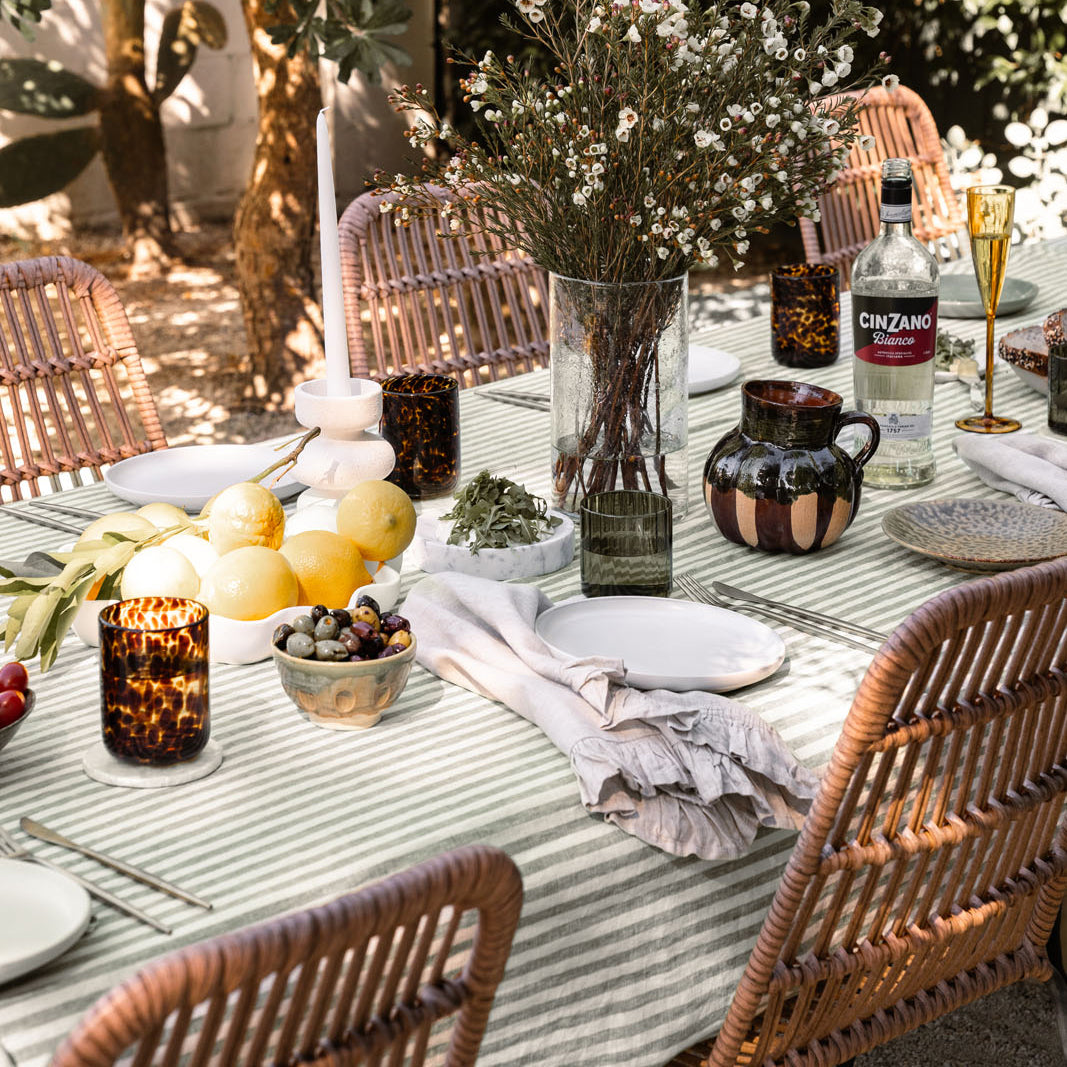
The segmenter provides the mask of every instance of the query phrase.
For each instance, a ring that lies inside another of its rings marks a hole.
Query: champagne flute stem
[[[985,387],[985,410],[984,414],[986,419],[992,419],[993,415],[992,403],[993,397],[993,372],[995,312],[988,312],[986,318],[986,364]]]

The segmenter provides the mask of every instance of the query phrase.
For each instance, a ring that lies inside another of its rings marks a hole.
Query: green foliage
[[[52,0],[0,0],[0,17],[10,22],[22,35],[27,40],[33,40],[34,35],[30,23],[39,23],[43,12],[50,9]]]
[[[99,104],[99,90],[91,82],[53,62],[45,62],[34,59],[0,59],[0,109],[47,118],[67,118],[84,115],[96,109]]]
[[[188,0],[179,8],[169,11],[164,19],[158,53],[156,79],[153,95],[157,105],[171,95],[194,62],[200,43],[218,51],[226,45],[227,37],[225,21],[216,8],[202,0]]]
[[[305,48],[312,57],[321,57],[338,62],[338,79],[346,84],[356,70],[372,82],[380,83],[380,68],[387,63],[403,66],[411,64],[411,57],[403,48],[387,39],[404,33],[412,13],[401,0],[326,0],[325,16],[318,16],[319,0],[288,0],[295,19],[270,28],[273,43],[285,43],[290,57]],[[282,0],[273,0],[266,8],[273,13],[278,11]]]
[[[56,133],[30,136],[0,148],[0,209],[35,201],[62,190],[87,167],[103,143],[99,127],[81,127]],[[55,62],[16,58],[0,60],[0,109],[50,119],[63,119],[87,114],[99,108],[102,89]],[[157,60],[157,77],[153,95],[157,105],[173,92],[193,63],[200,43],[219,50],[227,41],[225,21],[216,8],[205,0],[186,0],[181,7],[169,12],[164,21]],[[20,22],[10,14],[14,6],[27,18],[31,12],[47,10],[52,0],[0,0],[0,10],[18,27]]]
[[[100,146],[100,133],[98,127],[80,127],[59,132],[26,137],[0,148],[0,208],[6,208],[40,199],[59,191],[76,178],[92,160]]]

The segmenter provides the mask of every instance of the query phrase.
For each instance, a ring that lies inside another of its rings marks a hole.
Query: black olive
[[[390,644],[385,646],[377,656],[378,659],[385,658],[398,655],[405,651],[405,648],[397,644]]]
[[[328,609],[322,604],[318,604],[311,608],[310,614],[312,619],[317,622],[320,619],[329,614]]]
[[[272,638],[272,644],[280,650],[284,650],[287,639],[290,635],[296,632],[293,626],[287,623],[281,623],[274,631]]]
[[[399,630],[410,630],[410,624],[406,618],[396,614],[389,613],[384,616],[381,621],[381,630],[387,634],[391,634]]]
[[[343,607],[338,609],[331,609],[329,613],[338,623],[342,629],[351,625],[352,618],[350,612]]]
[[[364,594],[358,597],[356,603],[356,607],[361,607],[366,606],[371,608],[378,616],[382,613],[378,603],[373,597]]]

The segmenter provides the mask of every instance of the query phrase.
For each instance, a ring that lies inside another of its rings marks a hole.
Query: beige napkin
[[[537,725],[571,761],[584,805],[630,833],[670,853],[720,860],[744,854],[761,826],[797,829],[814,793],[816,777],[796,761],[775,730],[738,703],[723,696],[701,692],[639,691],[622,684],[622,661],[594,657],[574,659],[557,656],[534,632],[536,615],[553,605],[536,586],[502,583],[452,572],[423,578],[410,592],[402,609],[418,638],[417,661],[436,675],[503,704]]]
[[[964,433],[952,442],[958,456],[990,487],[1010,493],[1025,502],[1067,511],[1067,444],[1034,434],[1018,433],[1003,435],[987,435]]]

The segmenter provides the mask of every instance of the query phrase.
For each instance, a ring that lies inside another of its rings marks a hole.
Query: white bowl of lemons
[[[290,523],[275,495],[257,483],[240,483],[222,490],[195,520],[173,505],[153,502],[135,512],[118,513],[93,521],[77,544],[98,539],[111,530],[146,542],[125,566],[117,593],[123,598],[166,595],[194,598],[208,606],[211,660],[218,663],[245,664],[269,658],[273,629],[320,603],[333,607],[354,605],[359,595],[369,593],[385,611],[394,608],[399,600],[401,556],[414,534],[415,513],[409,497],[390,483],[377,481],[358,484],[339,503],[325,507],[320,503],[298,511]],[[84,643],[98,645],[98,613],[111,600],[86,599],[74,617],[73,628]],[[379,555],[385,562],[377,562],[367,553]]]

